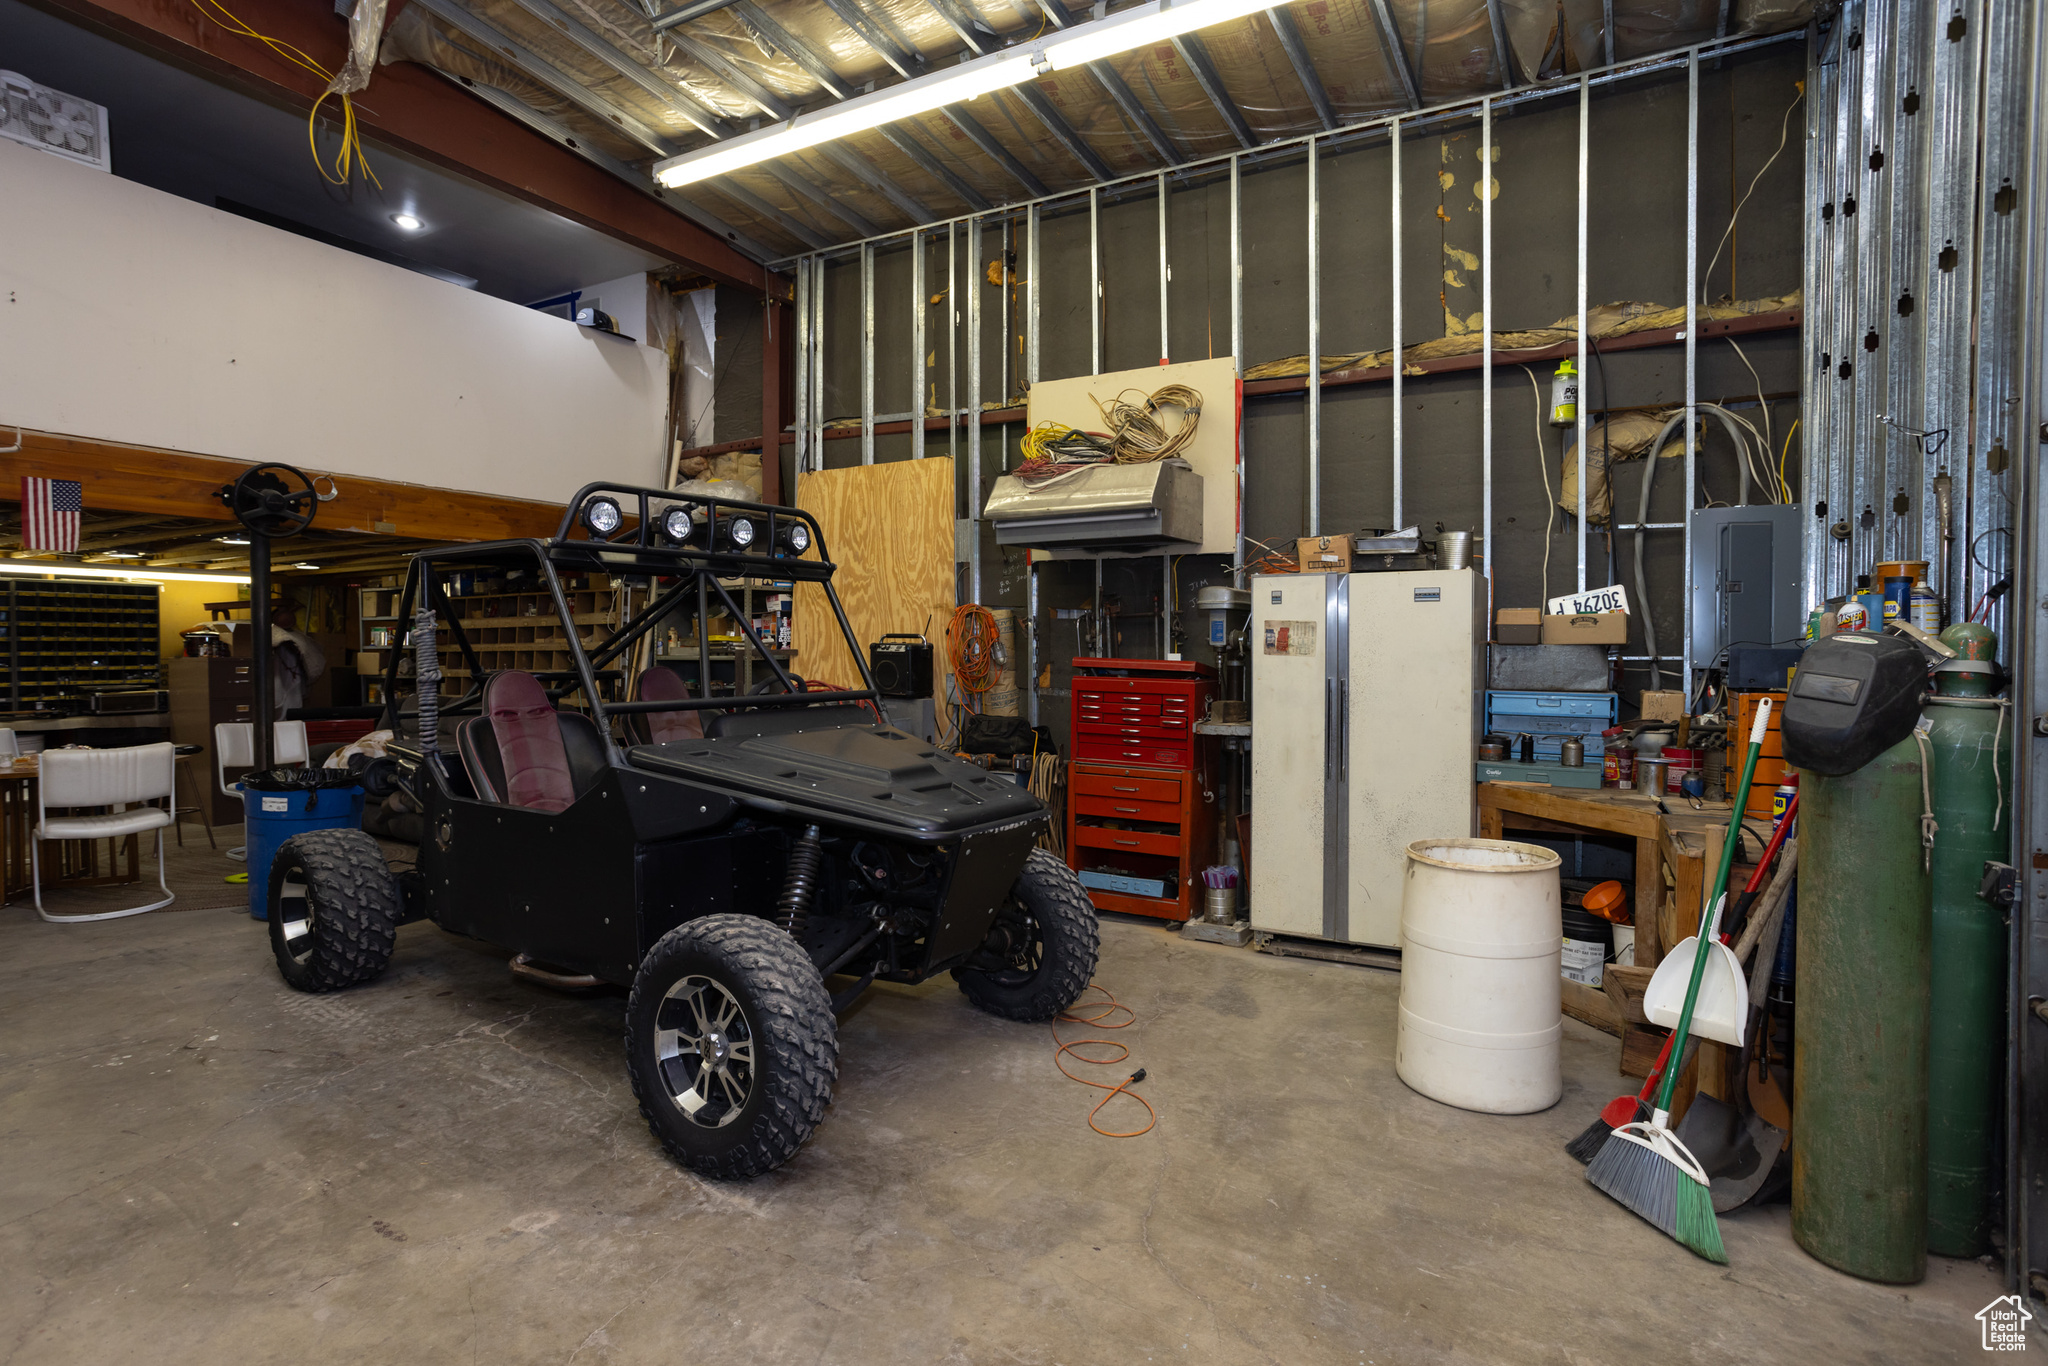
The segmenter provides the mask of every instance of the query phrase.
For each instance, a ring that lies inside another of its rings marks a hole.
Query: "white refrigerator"
[[[1437,571],[1255,576],[1251,584],[1252,836],[1249,898],[1254,931],[1398,949],[1406,846],[1415,839],[1468,837],[1475,833],[1475,760],[1482,718],[1486,604],[1484,579],[1473,569]]]

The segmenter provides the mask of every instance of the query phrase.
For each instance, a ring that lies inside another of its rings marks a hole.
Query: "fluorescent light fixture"
[[[250,544],[249,539],[233,535],[226,535],[215,538],[219,543],[236,546],[242,546]]]
[[[423,220],[410,213],[401,212],[390,215],[391,221],[401,229],[410,232],[420,231],[425,225]]]
[[[300,570],[318,570],[321,566],[315,563],[303,562],[299,562],[292,565],[292,568]]]
[[[660,184],[673,189],[920,114],[967,101],[1038,78],[1268,9],[1271,0],[1150,0],[1145,4],[855,98],[658,162],[653,171]]]
[[[24,561],[9,561],[0,567],[0,576],[12,577],[28,574],[75,578],[79,577],[174,582],[202,582],[229,585],[250,584],[249,575],[199,573],[158,570],[145,567],[117,568]]]
[[[143,558],[143,552],[114,550],[103,552],[103,557],[119,559]]]

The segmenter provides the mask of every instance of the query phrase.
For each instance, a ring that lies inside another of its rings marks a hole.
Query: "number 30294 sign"
[[[1551,598],[1546,607],[1547,615],[1568,616],[1629,610],[1626,592],[1622,586],[1616,585],[1585,592]]]

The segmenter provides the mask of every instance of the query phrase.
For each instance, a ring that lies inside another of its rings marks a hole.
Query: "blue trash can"
[[[312,830],[361,827],[365,795],[355,776],[345,770],[297,769],[247,775],[239,784],[243,791],[250,913],[253,919],[266,920],[270,868],[278,848],[293,836]]]

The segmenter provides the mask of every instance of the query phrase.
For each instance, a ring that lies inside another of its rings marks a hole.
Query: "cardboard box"
[[[1298,538],[1297,543],[1297,555],[1300,571],[1304,573],[1348,573],[1351,565],[1351,538],[1346,535],[1312,538]]]
[[[1627,638],[1629,617],[1625,610],[1567,616],[1546,614],[1542,619],[1541,630],[1542,643],[1546,645],[1567,645],[1576,644],[1609,645],[1625,644]]]
[[[1541,626],[1543,614],[1539,608],[1501,608],[1496,611],[1495,643],[1515,645],[1535,645],[1541,643]]]
[[[1640,714],[1642,719],[1648,721],[1677,721],[1685,715],[1686,694],[1679,690],[1644,690],[1640,696]]]

